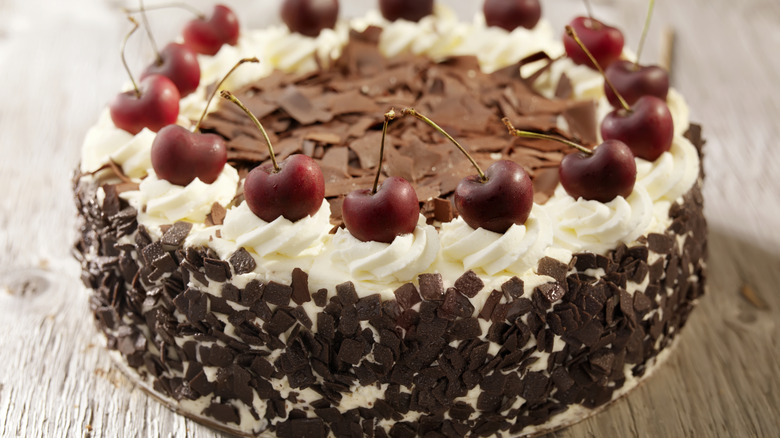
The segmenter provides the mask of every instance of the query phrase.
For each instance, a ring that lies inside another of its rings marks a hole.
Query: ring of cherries
[[[590,149],[563,138],[541,133],[516,130],[508,119],[503,120],[512,136],[559,141],[579,150],[565,156],[559,166],[560,183],[570,196],[608,203],[618,196],[628,197],[632,193],[636,178],[635,156],[653,161],[670,149],[674,130],[671,113],[665,102],[669,86],[668,74],[662,68],[619,59],[623,50],[623,34],[618,30],[589,16],[576,18],[567,26],[563,41],[568,56],[573,62],[599,70],[605,78],[605,95],[615,108],[601,123],[602,144]],[[180,98],[196,90],[201,80],[197,54],[215,55],[224,44],[236,45],[239,37],[239,24],[236,14],[228,6],[216,5],[208,17],[200,13],[184,27],[181,43],[170,43],[156,53],[155,61],[146,68],[137,85],[123,57],[127,40],[139,26],[130,14],[139,12],[146,24],[146,10],[142,4],[138,11],[126,11],[134,26],[122,42],[122,60],[131,78],[133,89],[119,94],[108,107],[115,126],[132,134],[148,129],[157,133],[151,148],[152,165],[158,178],[183,186],[197,179],[209,184],[217,180],[227,161],[227,148],[223,137],[199,132],[200,125],[214,96],[226,78],[240,65],[258,59],[244,59],[234,66],[216,87],[199,121],[191,131],[177,124]],[[412,185],[401,177],[389,177],[379,184],[386,132],[390,121],[411,115],[426,123],[450,140],[474,164],[477,174],[464,178],[455,189],[453,200],[459,214],[470,227],[504,233],[513,225],[526,223],[533,206],[533,184],[525,170],[517,163],[507,160],[496,161],[484,172],[463,147],[434,122],[410,107],[398,112],[392,110],[385,114],[379,164],[373,188],[350,192],[343,201],[343,216],[346,228],[356,239],[390,243],[398,236],[414,232],[419,216],[419,201]],[[262,133],[270,153],[271,161],[248,172],[244,184],[245,199],[253,214],[269,222],[281,217],[294,221],[316,214],[324,200],[324,177],[317,163],[309,156],[296,153],[277,163],[267,132],[255,117],[231,92],[222,91],[221,96],[242,108]],[[282,19],[292,31],[315,38],[323,29],[335,27],[339,8],[338,0],[284,0],[281,10]],[[541,12],[538,0],[485,0],[483,10],[487,24],[511,31],[518,27],[533,28],[539,20]],[[435,0],[379,0],[380,11],[387,20],[417,21],[433,13]]]

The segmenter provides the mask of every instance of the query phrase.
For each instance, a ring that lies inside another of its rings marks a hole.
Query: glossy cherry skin
[[[518,27],[530,29],[534,28],[538,22],[541,16],[541,8],[539,0],[485,0],[483,7],[483,12],[488,26],[493,26],[502,28],[508,31],[511,31]]]
[[[560,164],[559,171],[560,182],[567,193],[575,199],[582,198],[606,203],[620,196],[627,197],[632,193],[637,173],[634,157],[627,145],[617,140],[607,140],[593,150],[593,154],[589,155],[582,152],[573,153],[564,157]]]
[[[395,21],[399,19],[403,19],[408,21],[417,22],[424,17],[432,14],[433,10],[434,0],[379,0],[379,8],[384,18],[390,21]]]
[[[281,9],[281,15],[282,19],[291,31],[310,37],[316,37],[324,29],[334,27],[338,18],[339,8],[339,4],[338,0],[284,0]]]
[[[300,154],[294,154],[279,163],[279,171],[275,171],[270,162],[252,169],[245,179],[244,188],[245,199],[251,211],[258,217],[267,222],[272,222],[281,216],[293,222],[317,213],[321,206],[324,199],[325,187],[324,176],[318,164],[310,157]]]
[[[619,29],[604,24],[597,20],[586,17],[576,17],[569,24],[603,69],[607,68],[610,64],[619,59],[622,53],[624,44],[624,36]],[[563,40],[566,53],[573,62],[580,65],[586,65],[596,70],[596,68],[573,38],[565,33]]]
[[[214,6],[211,16],[207,19],[198,18],[188,22],[183,31],[183,35],[184,44],[197,53],[209,55],[213,55],[217,53],[224,44],[233,45],[237,44],[240,28],[238,19],[236,15],[229,7],[219,4]]]
[[[353,191],[347,195],[343,202],[342,211],[343,217],[347,230],[356,238],[364,242],[371,241],[390,243],[398,236],[413,233],[417,224],[420,212],[418,199],[415,190],[409,182],[399,177],[390,177],[383,182],[374,195],[369,189]]]
[[[482,181],[478,174],[463,179],[458,185],[454,193],[454,202],[457,210],[466,223],[474,229],[481,228],[498,233],[504,233],[514,224],[521,225],[525,223],[531,211],[533,204],[533,185],[530,178],[524,169],[517,163],[507,160],[501,160],[494,163],[485,171],[486,181]]]
[[[186,186],[196,178],[208,184],[213,183],[220,175],[227,161],[227,149],[223,137],[213,134],[194,133],[178,125],[168,125],[159,131],[153,142],[151,150],[151,160],[156,176],[176,185]]]
[[[605,71],[606,77],[614,86],[630,107],[642,96],[651,95],[666,101],[669,88],[669,76],[666,70],[658,66],[642,66],[626,60],[619,60],[612,63]],[[605,82],[604,89],[606,97],[613,107],[619,108],[621,104],[611,88]]]
[[[650,161],[654,161],[664,152],[670,149],[674,135],[674,128],[673,119],[666,102],[654,96],[642,96],[633,106],[630,112],[623,109],[617,109],[609,113],[602,122],[601,127],[602,138],[622,141],[629,147],[635,156]]]
[[[153,74],[159,74],[168,77],[176,86],[181,96],[184,97],[196,90],[200,82],[200,69],[196,53],[188,47],[178,43],[170,43],[163,48],[159,53],[160,57],[159,62],[155,62],[148,66],[142,75],[141,79]]]
[[[178,117],[180,94],[174,83],[165,76],[157,75],[149,75],[138,84],[141,95],[137,96],[134,90],[121,93],[109,104],[110,114],[115,126],[134,135],[146,128],[156,132],[165,126],[175,123]]]

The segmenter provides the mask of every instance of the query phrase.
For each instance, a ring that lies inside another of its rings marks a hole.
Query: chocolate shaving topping
[[[237,251],[230,256],[229,260],[236,274],[243,274],[251,272],[256,268],[256,263],[253,257],[243,248],[239,248]]]
[[[552,61],[541,53],[492,74],[481,73],[475,57],[457,57],[435,64],[425,57],[415,56],[388,59],[381,55],[376,42],[370,36],[374,29],[361,34],[353,32],[339,59],[329,68],[309,74],[288,76],[277,72],[233,92],[252,110],[265,126],[280,158],[296,153],[305,153],[319,160],[326,178],[326,196],[329,202],[341,198],[354,189],[369,187],[377,165],[383,113],[393,107],[416,107],[438,123],[471,149],[475,159],[486,167],[497,159],[490,154],[501,153],[503,158],[518,161],[530,172],[538,192],[537,200],[544,202],[551,195],[557,181],[546,169],[556,167],[569,148],[555,142],[520,139],[509,136],[500,119],[508,116],[521,128],[558,134],[590,144],[595,142],[595,107],[593,103],[543,98],[527,85],[536,78],[522,79],[518,68],[525,63],[547,59],[546,69]],[[449,201],[459,180],[474,172],[466,159],[426,125],[410,119],[395,120],[390,128],[383,172],[385,176],[401,176],[412,182],[422,204],[438,199],[422,211],[430,220],[450,221],[454,212]],[[231,105],[222,104],[203,121],[203,131],[220,134],[227,139],[229,161],[241,171],[269,161],[262,138],[246,116]],[[341,225],[340,208],[333,208],[332,220],[335,225]],[[558,115],[566,120],[569,132],[557,125]],[[210,214],[209,223],[220,220]]]

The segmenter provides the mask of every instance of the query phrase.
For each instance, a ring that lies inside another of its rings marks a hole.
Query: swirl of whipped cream
[[[126,192],[121,195],[142,213],[139,215],[142,219],[161,220],[166,223],[182,220],[198,223],[204,221],[212,206],[216,202],[222,205],[226,205],[232,200],[236,193],[239,179],[236,169],[229,165],[225,165],[224,169],[217,179],[211,184],[207,184],[196,178],[186,186],[180,186],[158,178],[150,168],[148,177],[142,181],[137,191]]]
[[[558,43],[555,37],[553,28],[549,22],[541,19],[533,29],[527,29],[520,27],[510,32],[502,28],[487,26],[483,15],[479,14],[476,18],[467,35],[460,46],[452,52],[459,54],[476,56],[483,72],[490,73],[516,63],[522,59],[537,52],[543,51],[554,58],[563,53],[562,45]]]
[[[664,153],[652,163],[642,159],[636,159],[637,165],[637,180],[636,185],[645,189],[653,201],[666,201],[673,202],[686,193],[694,184],[699,175],[700,161],[697,150],[685,137],[675,136],[670,150]]]
[[[82,149],[82,155],[81,170],[85,172],[91,172],[95,171],[107,163],[109,158],[120,165],[124,173],[131,178],[142,178],[147,175],[147,169],[151,168],[151,145],[155,137],[155,133],[145,128],[139,134],[134,135],[115,127],[110,118],[108,111],[104,111],[99,122],[88,130]]]
[[[435,60],[440,60],[456,53],[457,49],[469,36],[471,30],[468,24],[459,22],[454,13],[449,8],[437,6],[433,15],[426,16],[418,22],[411,22],[403,19],[390,22],[383,19],[376,20],[383,29],[379,43],[379,48],[385,56],[392,57],[405,53],[411,53],[417,55],[426,55]],[[372,20],[371,15],[367,20]]]
[[[333,251],[332,258],[334,262],[344,264],[355,279],[381,282],[410,281],[415,275],[428,269],[436,258],[440,247],[438,234],[434,227],[426,224],[424,216],[420,215],[417,225],[413,233],[396,237],[392,243],[372,242],[363,242],[354,237],[345,229],[339,229],[332,240]]]
[[[445,259],[462,263],[464,268],[492,275],[502,272],[506,272],[512,275],[520,275],[534,267],[545,251],[553,242],[553,233],[552,224],[544,209],[535,204],[531,214],[524,225],[514,225],[502,234],[479,228],[475,230],[460,217],[441,226],[442,255]]]
[[[596,253],[605,253],[620,243],[630,244],[645,232],[653,219],[654,210],[652,201],[644,187],[636,184],[631,195],[627,198],[619,196],[607,203],[582,199],[574,199],[559,185],[553,196],[544,206],[553,222],[553,235],[556,244],[573,252],[584,250]]]
[[[319,210],[312,216],[308,216],[293,222],[281,216],[273,221],[267,222],[257,217],[249,208],[245,201],[237,207],[227,211],[222,230],[222,238],[234,242],[239,247],[244,247],[263,257],[271,255],[279,255],[292,257],[304,254],[315,255],[320,252],[331,228],[330,219],[330,207],[328,202],[323,202]]]

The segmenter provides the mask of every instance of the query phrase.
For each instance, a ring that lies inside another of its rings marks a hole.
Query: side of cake
[[[157,177],[148,157],[155,134],[147,129],[133,135],[116,129],[106,115],[87,137],[81,172],[73,182],[82,223],[78,249],[96,320],[119,364],[142,386],[177,411],[218,428],[250,436],[403,436],[530,435],[576,422],[635,387],[662,361],[705,287],[706,224],[702,212],[699,127],[689,124],[684,101],[673,90],[667,99],[676,125],[672,147],[653,162],[637,158],[637,177],[632,194],[606,203],[571,198],[557,181],[557,166],[568,151],[554,142],[512,139],[501,122],[503,116],[524,129],[551,132],[586,143],[597,143],[596,117],[606,109],[602,79],[590,70],[556,58],[564,51],[544,21],[533,30],[499,31],[479,23],[463,24],[443,10],[418,22],[387,22],[375,15],[338,24],[312,39],[277,29],[242,32],[235,46],[225,46],[213,56],[201,54],[202,86],[181,101],[180,125],[190,126],[205,105],[206,90],[239,58],[256,55],[272,64],[236,72],[226,83],[263,120],[281,158],[300,152],[314,158],[324,170],[326,200],[316,214],[294,222],[281,217],[268,223],[252,214],[243,198],[242,184],[249,170],[269,159],[248,119],[227,104],[210,112],[201,127],[226,139],[228,164],[210,185],[197,180],[181,187]],[[466,143],[480,164],[508,158],[521,163],[534,180],[535,201],[528,220],[502,234],[471,227],[456,216],[450,200],[458,180],[473,171],[453,148],[412,118],[391,124],[385,176],[402,175],[413,183],[422,207],[416,230],[387,244],[358,241],[342,226],[341,209],[345,194],[370,182],[378,165],[376,149],[383,113],[392,107],[412,106],[428,113]],[[507,43],[489,56],[480,41]],[[563,72],[570,92],[559,84]],[[528,57],[543,49],[547,57]]]

